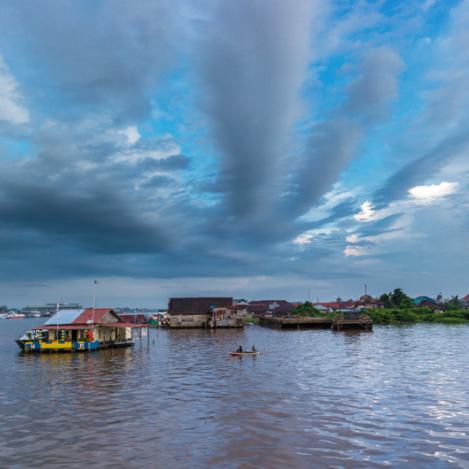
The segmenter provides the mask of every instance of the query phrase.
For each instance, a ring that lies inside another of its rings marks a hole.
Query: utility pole
[[[96,286],[98,282],[97,280],[94,280],[93,287],[93,300],[92,317],[92,323],[94,326],[94,320],[96,304]]]
[[[56,338],[58,342],[59,334],[59,317],[60,305],[60,301],[58,301],[56,307]]]

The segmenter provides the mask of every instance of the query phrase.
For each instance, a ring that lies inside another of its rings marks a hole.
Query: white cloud
[[[131,126],[124,129],[119,132],[127,138],[127,142],[129,145],[133,145],[139,140],[140,140],[141,136],[138,130],[135,126]]]
[[[27,109],[22,106],[22,97],[18,90],[18,84],[15,78],[10,71],[2,56],[0,56],[0,121],[8,122],[12,124],[23,124],[29,122],[29,113]]]
[[[313,238],[313,235],[309,233],[305,233],[296,237],[293,241],[294,244],[301,245],[306,245],[311,243]]]
[[[111,158],[111,161],[117,163],[125,163],[133,165],[145,159],[150,158],[156,160],[163,160],[181,153],[181,148],[170,135],[165,135],[159,141],[154,143],[153,148],[139,148],[139,144],[134,148],[130,148],[124,149],[119,153],[115,155]],[[135,137],[132,130],[131,135]],[[127,140],[129,136],[126,134]],[[127,132],[127,130],[121,132]]]
[[[349,246],[349,245],[345,247],[344,252],[345,256],[348,257],[353,256],[351,257],[356,257],[363,256],[368,254],[368,250],[364,247],[360,246]]]
[[[348,235],[346,238],[346,242],[351,244],[355,244],[355,243],[359,242],[360,238],[359,237],[356,233],[355,233]]]
[[[459,184],[454,182],[441,182],[440,184],[424,185],[420,186],[416,186],[412,188],[408,191],[411,197],[420,201],[429,202],[439,199],[452,194],[457,191]]]
[[[365,201],[360,207],[361,211],[358,213],[354,215],[354,219],[361,222],[367,222],[373,220],[375,214],[374,205],[369,201]]]
[[[314,238],[321,236],[329,236],[333,233],[337,231],[337,229],[333,227],[321,227],[323,228],[309,230],[297,236],[293,241],[293,243],[301,246],[311,244]]]

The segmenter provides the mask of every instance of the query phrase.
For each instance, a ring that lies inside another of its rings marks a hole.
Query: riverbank
[[[440,313],[433,312],[428,308],[391,309],[371,309],[365,312],[373,321],[374,324],[392,324],[396,325],[403,324],[429,323],[444,324],[469,324],[469,310],[450,310]]]
[[[372,320],[373,324],[384,325],[417,324],[422,323],[449,324],[469,324],[469,309],[459,310],[449,310],[442,312],[433,312],[430,308],[420,307],[418,308],[408,308],[404,309],[392,308],[380,308],[363,310],[363,314],[368,316]],[[341,316],[341,312],[327,313],[314,312],[301,314],[303,317],[328,319],[332,321],[333,319]],[[293,318],[300,315],[292,315]]]

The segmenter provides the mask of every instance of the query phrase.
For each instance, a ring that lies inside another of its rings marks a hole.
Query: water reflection
[[[381,467],[385,466],[424,467],[469,466],[469,354],[467,350],[469,327],[419,326],[410,328],[376,327],[373,333],[334,332],[328,331],[279,331],[252,326],[242,330],[197,330],[155,331],[132,349],[111,349],[94,353],[31,355],[18,354],[12,341],[19,324],[11,325],[5,321],[0,324],[0,356],[5,369],[0,390],[0,460],[2,467],[39,465],[81,467],[84,461],[95,466],[162,467],[337,467]],[[258,357],[232,358],[227,353],[241,345],[248,349],[254,344],[261,353]],[[26,321],[18,321],[24,330]]]

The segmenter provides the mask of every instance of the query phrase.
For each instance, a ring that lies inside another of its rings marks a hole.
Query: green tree
[[[456,296],[452,296],[451,299],[448,299],[444,301],[444,305],[446,309],[451,310],[455,310],[462,309],[463,305],[461,301],[458,296],[457,294]]]
[[[400,309],[407,308],[411,308],[413,305],[412,299],[404,293],[404,291],[400,288],[396,288],[390,295],[390,300],[392,304],[392,306]]]
[[[292,313],[301,316],[320,316],[320,311],[315,308],[311,302],[307,301],[302,304],[296,306]]]
[[[393,306],[390,296],[390,294],[385,293],[381,295],[379,299],[382,303],[383,302],[385,308],[392,308]]]

